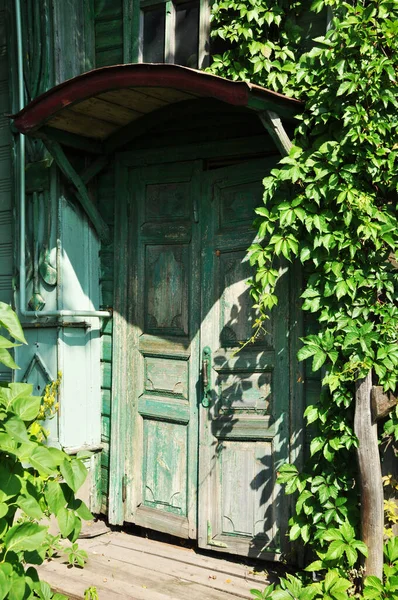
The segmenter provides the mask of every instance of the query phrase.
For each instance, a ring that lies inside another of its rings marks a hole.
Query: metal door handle
[[[209,363],[208,359],[203,359],[202,364],[202,371],[203,385],[204,389],[207,389],[208,387],[208,365]]]
[[[211,349],[207,346],[203,348],[202,357],[202,382],[203,386],[202,407],[208,408],[210,404],[211,394]]]

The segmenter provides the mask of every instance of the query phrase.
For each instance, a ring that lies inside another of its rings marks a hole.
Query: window
[[[137,62],[162,63],[160,62],[173,63],[193,68],[202,68],[208,65],[209,45],[209,5],[208,0],[164,0],[160,2],[155,0],[140,0],[139,38],[140,42],[136,58]]]

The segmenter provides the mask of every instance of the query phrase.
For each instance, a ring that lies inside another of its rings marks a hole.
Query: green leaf
[[[304,490],[300,495],[296,503],[296,513],[299,514],[301,513],[304,503],[305,503],[311,498],[313,498],[313,494],[308,490]]]
[[[62,507],[59,510],[56,516],[59,527],[62,537],[66,538],[71,534],[74,529],[76,525],[76,518],[72,510],[67,509]]]
[[[301,534],[301,536],[305,544],[310,540],[310,526],[307,524],[302,527],[300,532]]]
[[[20,323],[16,313],[12,310],[10,306],[3,302],[0,302],[0,323],[10,334],[16,340],[26,344],[27,343]]]
[[[10,353],[4,348],[0,348],[0,363],[3,363],[7,368],[14,369],[19,369],[19,367],[15,362]]]
[[[83,463],[77,459],[68,460],[70,459],[65,458],[63,462],[60,466],[60,470],[66,482],[75,493],[81,486],[84,482],[86,478],[87,474],[87,470]]]
[[[327,357],[326,353],[319,349],[315,354],[313,359],[312,366],[312,371],[314,372],[320,369],[324,363]]]
[[[358,558],[358,554],[356,550],[352,547],[348,545],[345,548],[345,552],[349,566],[353,566],[356,562]]]
[[[43,516],[43,513],[37,500],[32,496],[19,496],[17,500],[18,505],[26,514],[28,516],[34,519],[40,520]]]
[[[368,549],[365,543],[359,540],[355,540],[355,541],[353,544],[354,547],[366,557],[368,556]]]
[[[48,505],[52,513],[56,515],[60,509],[65,507],[67,503],[63,490],[59,482],[50,480],[47,483],[45,491],[45,498]]]
[[[326,541],[333,541],[337,540],[339,541],[343,541],[343,537],[341,533],[338,529],[334,528],[331,528],[327,530],[322,534],[322,539]]]
[[[331,543],[325,556],[325,560],[330,560],[330,561],[338,559],[343,555],[346,546],[343,541],[337,540]]]
[[[15,416],[7,420],[5,424],[6,431],[18,442],[29,442],[29,438],[27,432],[25,424],[20,418]]]
[[[311,344],[306,344],[298,351],[297,356],[298,360],[301,361],[313,356],[315,354],[316,354],[319,349],[320,348]]]
[[[340,531],[345,541],[348,543],[352,542],[354,540],[355,534],[354,528],[352,527],[348,521],[345,521],[340,528]]]
[[[41,398],[33,396],[28,396],[26,397],[18,397],[13,401],[12,405],[12,409],[18,417],[24,421],[29,422],[35,420],[39,412],[41,403]]]
[[[29,460],[32,466],[39,471],[40,474],[47,475],[52,475],[57,472],[57,464],[48,448],[42,446],[38,446],[32,453]]]
[[[307,420],[307,423],[310,424],[314,422],[318,419],[319,413],[318,408],[314,406],[309,406],[305,411],[304,416]]]
[[[40,588],[41,600],[50,600],[53,598],[52,591],[50,586],[47,582],[41,581],[40,580],[39,586]]]
[[[0,480],[1,484],[0,489],[0,502],[4,502],[9,499],[19,494],[21,489],[21,484],[20,480],[15,473],[9,470],[10,464],[11,461],[5,462],[4,460],[4,464],[0,464]]]
[[[300,253],[300,261],[303,263],[309,259],[310,259],[311,255],[311,249],[308,247],[303,247]]]
[[[342,95],[348,91],[351,87],[352,83],[351,81],[344,81],[339,87],[336,93],[336,96],[338,96]]]
[[[336,286],[336,294],[338,300],[348,292],[346,282],[342,280],[343,281],[339,281]]]
[[[91,520],[94,518],[92,514],[85,503],[81,500],[80,499],[76,499],[70,506],[78,515],[81,519],[86,520]]]
[[[301,531],[301,528],[299,524],[295,523],[291,528],[289,533],[289,537],[291,541],[297,540],[300,535]]]
[[[8,565],[4,565],[0,564],[0,600],[4,600],[7,597],[12,585],[12,581],[8,574],[5,573],[5,567]]]
[[[47,534],[48,527],[42,526],[35,523],[22,523],[14,526],[8,531],[4,538],[4,543],[8,552],[12,551],[17,553],[21,551],[32,551],[42,544]]]
[[[60,466],[63,461],[64,461],[65,457],[65,452],[57,448],[53,447],[48,447],[48,449],[51,454],[53,461],[55,465]]]
[[[325,439],[321,437],[316,437],[311,441],[310,448],[310,452],[311,456],[312,456],[318,452],[324,447],[325,443]]]
[[[374,576],[370,576],[366,577],[364,582],[365,588],[370,587],[376,590],[377,590],[380,595],[380,597],[383,591],[383,587],[382,583],[378,577]]]

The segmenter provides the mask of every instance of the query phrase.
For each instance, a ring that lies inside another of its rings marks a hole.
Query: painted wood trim
[[[175,57],[175,8],[173,0],[167,0],[165,8],[166,13],[165,16],[165,37],[164,60],[167,63],[174,63]]]
[[[300,340],[304,335],[304,318],[300,299],[303,277],[301,264],[297,261],[290,266],[290,302],[289,349],[290,355],[289,359],[290,375],[290,412],[289,423],[290,457],[289,462],[295,465],[301,471],[304,464],[305,437],[306,431],[304,415],[305,407],[305,364],[296,357],[301,344]],[[303,567],[305,555],[299,545],[285,541],[290,555],[294,557],[294,562]],[[296,498],[290,494],[286,499],[288,517],[294,514]]]
[[[199,36],[198,59],[198,68],[202,69],[206,68],[209,64],[210,60],[210,12],[210,5],[209,0],[200,0],[199,25]]]
[[[102,502],[101,493],[101,451],[96,451],[98,452],[94,452],[90,459],[90,469],[91,483],[89,508],[92,513],[97,514],[101,513],[101,500]]]
[[[46,140],[44,144],[54,159],[61,171],[75,187],[75,194],[85,212],[89,218],[101,240],[107,241],[109,237],[109,229],[102,217],[90,198],[86,187],[81,178],[70,163],[58,142]]]
[[[296,465],[300,471],[304,462],[305,428],[305,421],[303,415],[305,408],[305,372],[304,363],[297,358],[297,353],[301,345],[300,338],[304,337],[304,323],[303,314],[300,297],[302,286],[303,277],[301,264],[297,261],[290,266],[290,330],[289,334],[290,346],[290,395],[291,399],[290,410],[290,462]]]
[[[251,155],[262,154],[267,141],[266,136],[260,135],[256,137],[241,138],[236,140],[225,140],[217,143],[211,142],[207,142],[168,148],[166,153],[164,148],[154,149],[137,149],[120,153],[119,157],[123,165],[136,167],[140,166],[162,164],[187,160],[191,160],[232,156]],[[270,156],[275,156],[275,166],[281,156],[276,152]]]
[[[84,0],[84,50],[85,48],[84,57],[84,70],[88,71],[95,68],[95,19],[94,0]]]
[[[125,459],[127,450],[126,443],[128,417],[129,389],[129,381],[127,375],[131,359],[131,344],[129,340],[129,318],[131,307],[127,298],[131,297],[125,264],[126,257],[130,252],[130,245],[128,233],[128,172],[117,163],[115,176],[118,183],[116,187],[115,210],[115,237],[114,272],[115,276],[114,289],[113,335],[112,344],[113,368],[113,377],[111,393],[111,432],[110,443],[108,520],[112,524],[123,524],[124,518],[123,483],[126,471]]]
[[[100,444],[83,444],[79,446],[69,447],[63,447],[63,450],[66,454],[71,455],[75,455],[82,451],[93,452],[98,452],[102,450],[104,446],[101,442]]]
[[[288,155],[292,147],[292,143],[284,128],[281,120],[278,114],[270,110],[268,110],[259,112],[259,117],[263,125],[270,135],[282,156]]]
[[[134,48],[137,43],[136,33],[134,29],[134,20],[137,7],[137,3],[132,0],[123,0],[123,63],[129,63],[134,62]]]

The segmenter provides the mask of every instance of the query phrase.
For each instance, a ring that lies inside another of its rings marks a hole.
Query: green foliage
[[[60,600],[67,600],[60,594],[52,594],[49,585],[39,580],[36,569],[31,565],[40,565],[49,556],[60,549],[58,537],[51,536],[48,531],[50,515],[55,515],[62,537],[75,543],[81,528],[81,519],[93,518],[83,501],[75,499],[75,494],[84,481],[87,473],[80,459],[71,457],[60,450],[43,445],[43,428],[38,420],[41,416],[41,399],[32,395],[32,386],[24,383],[0,383],[0,600],[29,600],[34,598]],[[15,314],[8,305],[0,302],[0,325],[17,341],[26,343],[21,326]],[[77,544],[73,543],[70,549],[66,548],[70,563],[84,566],[85,552],[78,550]],[[15,345],[5,337],[0,337],[1,348],[6,352]],[[11,355],[1,354],[0,361],[8,366],[14,364]]]
[[[85,590],[84,599],[85,600],[99,600],[99,595],[98,597],[97,589],[95,586],[91,586]]]
[[[285,93],[293,92],[290,86],[291,74],[295,68],[295,62],[302,38],[302,30],[296,23],[300,2],[291,2],[284,0],[277,2],[264,2],[260,0],[224,1],[215,2],[212,6],[212,36],[220,38],[229,44],[223,55],[215,55],[208,71],[235,80],[239,79],[261,84],[275,90],[283,89]]]
[[[251,292],[260,317],[256,324],[259,328],[278,299],[279,260],[300,262],[305,275],[302,310],[312,314],[318,324],[316,332],[303,338],[298,359],[310,360],[313,372],[322,369],[323,389],[319,402],[306,408],[305,416],[313,434],[306,471],[300,474],[292,464],[281,467],[278,480],[288,494],[297,493],[295,513],[290,520],[290,539],[308,543],[317,556],[311,570],[328,571],[323,581],[315,584],[302,579],[287,578],[265,598],[345,598],[356,589],[337,585],[348,576],[366,550],[358,538],[359,505],[356,487],[356,465],[353,455],[357,442],[353,429],[354,382],[372,370],[385,391],[398,389],[398,227],[397,216],[398,168],[398,5],[396,0],[313,0],[311,7],[304,1],[243,0],[239,3],[217,2],[213,8],[213,36],[222,38],[228,44],[224,54],[215,58],[210,70],[222,76],[251,81],[304,100],[291,152],[264,178],[264,204],[256,210],[258,238],[248,251],[255,271]],[[334,14],[329,31],[312,41],[312,48],[304,50],[305,32],[299,29],[304,11],[312,10],[312,19],[327,8]],[[363,591],[363,598],[392,598],[396,592],[397,565],[389,559],[383,583],[367,577]],[[396,409],[385,425],[384,438],[389,442],[398,441],[398,413]]]
[[[345,577],[343,570],[335,567],[328,567],[327,573],[321,580],[314,582],[310,576],[303,572],[295,576],[288,574],[285,578],[281,578],[279,585],[272,584],[263,591],[251,590],[252,595],[259,600],[312,600],[316,599],[331,600],[346,600],[353,598],[368,600],[395,600],[398,596],[398,537],[386,543],[385,550],[384,581],[382,582],[377,577],[371,576],[365,578],[362,592],[355,592],[355,586],[353,580]],[[330,539],[336,538],[332,541],[353,541],[353,531],[348,524],[345,524],[346,531],[336,532],[330,535]],[[316,565],[310,565],[306,570],[315,570]]]

